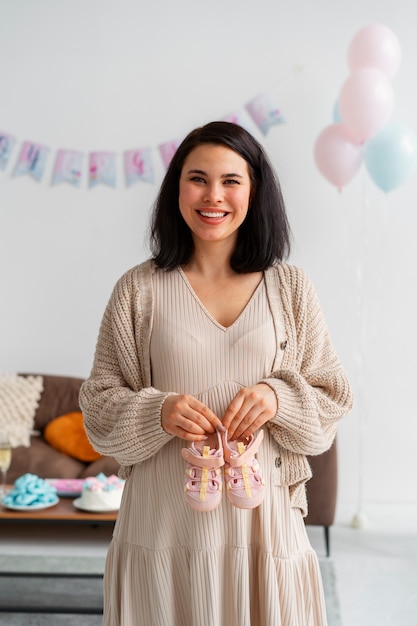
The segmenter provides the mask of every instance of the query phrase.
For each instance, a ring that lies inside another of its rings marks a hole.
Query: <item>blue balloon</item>
[[[403,184],[411,175],[417,167],[417,137],[412,130],[399,123],[389,123],[375,136],[366,142],[364,154],[365,165],[372,179],[379,188],[386,192],[393,190]]]
[[[333,110],[333,116],[332,116],[334,124],[335,123],[341,123],[342,121],[342,119],[340,113],[339,104],[338,100],[337,100],[334,105]]]

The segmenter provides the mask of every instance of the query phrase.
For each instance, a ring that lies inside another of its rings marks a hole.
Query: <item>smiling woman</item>
[[[327,626],[319,564],[307,536],[303,518],[307,511],[305,483],[312,474],[306,456],[321,453],[332,445],[338,420],[351,408],[350,386],[332,346],[313,287],[303,271],[283,262],[289,247],[289,229],[280,188],[262,148],[244,128],[225,122],[214,122],[190,133],[179,147],[170,164],[155,205],[152,224],[153,258],[127,272],[117,283],[103,318],[91,375],[81,389],[80,402],[89,439],[101,454],[116,457],[127,479],[122,504],[106,564],[104,626],[252,626]]]

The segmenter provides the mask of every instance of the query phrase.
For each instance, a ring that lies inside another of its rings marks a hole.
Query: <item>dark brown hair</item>
[[[223,145],[237,152],[248,164],[252,187],[251,204],[247,215],[238,232],[237,244],[231,259],[231,266],[238,273],[252,272],[265,270],[275,262],[283,260],[288,257],[290,250],[290,229],[280,186],[269,161],[261,145],[248,131],[236,124],[218,121],[210,123],[189,133],[178,148],[170,164],[163,181],[152,214],[150,238],[153,257],[159,267],[171,270],[188,262],[195,250],[191,232],[180,213],[179,204],[179,182],[184,162],[190,152],[195,148],[203,144]]]

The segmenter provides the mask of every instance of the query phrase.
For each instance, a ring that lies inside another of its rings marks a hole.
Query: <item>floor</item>
[[[334,560],[343,626],[417,626],[417,526],[412,531],[378,528],[357,529],[350,526],[335,525],[331,530],[331,558]],[[323,532],[322,528],[309,528],[310,539],[320,558],[325,556]]]
[[[349,526],[336,525],[331,530],[331,558],[335,566],[343,626],[417,626],[417,528],[396,530],[380,528],[355,529]],[[68,539],[68,528],[56,525],[51,533],[51,527],[41,525],[31,528],[30,537],[22,526],[2,525],[0,532],[0,554],[41,555],[47,551],[50,556],[63,554],[104,557],[112,530],[105,527],[73,527],[73,535]],[[325,558],[324,533],[321,527],[308,527],[310,539],[320,558]]]

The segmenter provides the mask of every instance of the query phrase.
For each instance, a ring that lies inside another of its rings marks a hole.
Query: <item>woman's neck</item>
[[[219,244],[201,245],[197,246],[191,259],[183,268],[185,273],[198,274],[207,278],[219,278],[234,275],[235,273],[230,264],[232,253],[230,246],[222,245],[220,241]]]

